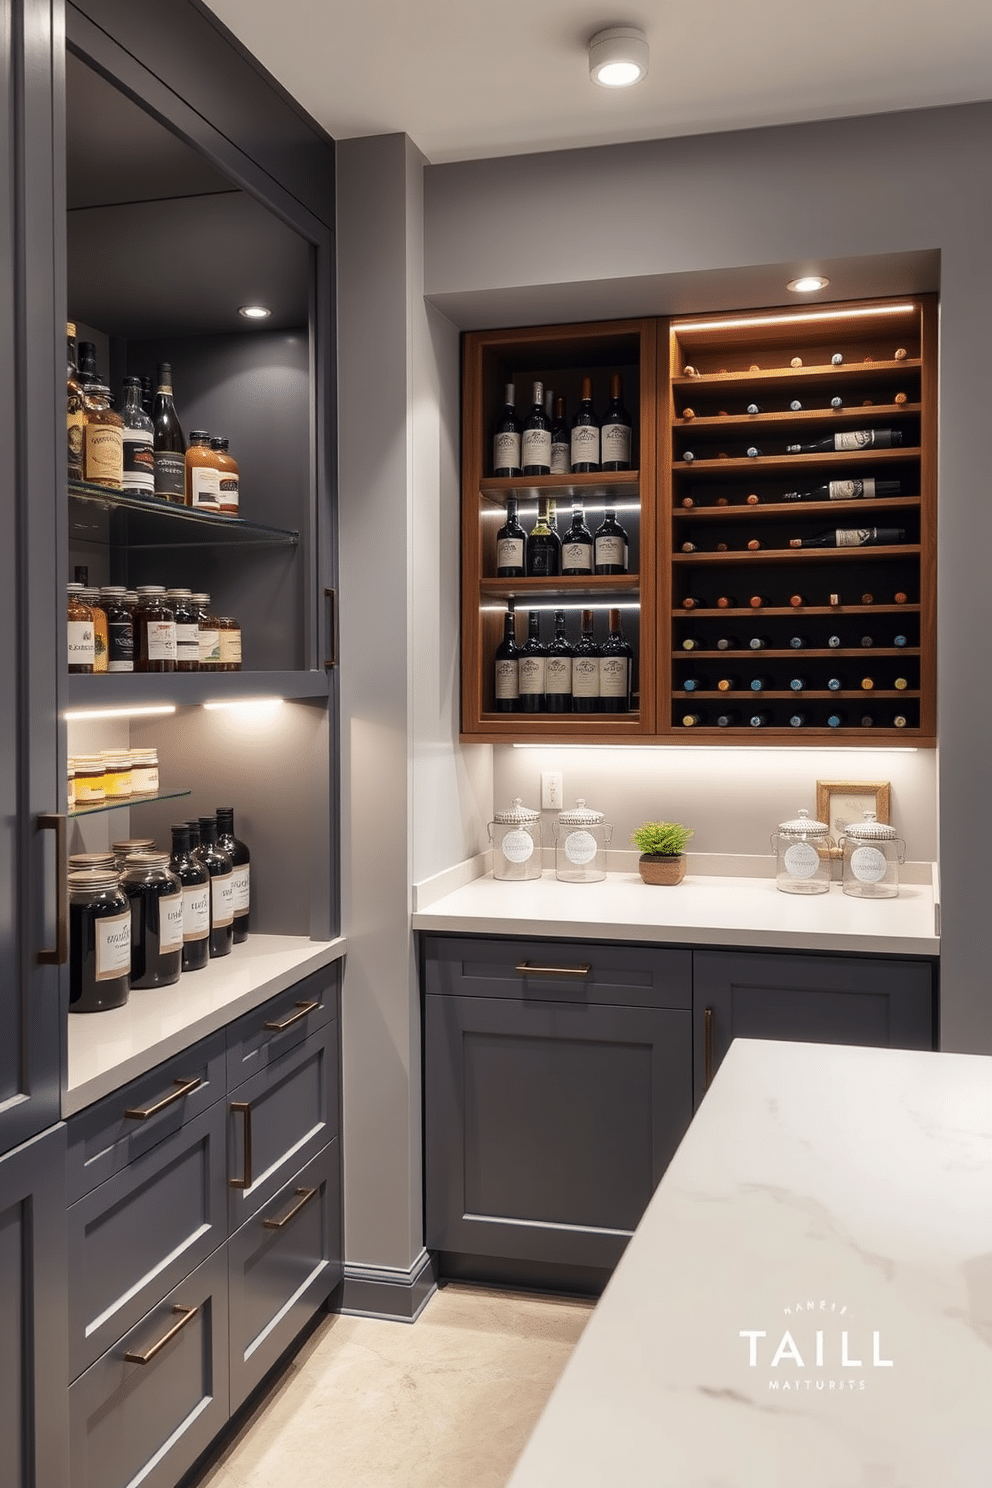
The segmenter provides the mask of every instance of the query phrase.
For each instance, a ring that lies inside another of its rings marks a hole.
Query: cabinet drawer
[[[235,1412],[340,1281],[341,1272],[340,1150],[336,1138],[255,1214],[228,1241],[231,1377],[231,1412]]]
[[[691,1006],[691,951],[681,949],[582,941],[525,940],[492,938],[449,938],[425,937],[425,993],[432,994],[650,1007],[687,1008]]]
[[[304,979],[230,1025],[227,1031],[227,1084],[230,1091],[323,1027],[337,1015],[340,967],[334,964]]]
[[[223,1030],[173,1057],[68,1120],[68,1199],[70,1204],[126,1166],[225,1095],[225,1040]],[[151,1111],[150,1116],[127,1116],[127,1112]]]
[[[78,1375],[226,1238],[225,1175],[225,1106],[219,1101],[68,1208],[69,1275],[70,1380]]]
[[[271,1199],[289,1178],[338,1134],[339,1078],[338,1023],[335,1018],[322,1030],[270,1062],[237,1088],[227,1102],[229,1233],[233,1232]]]
[[[69,1488],[125,1488],[140,1482],[142,1488],[172,1488],[226,1423],[228,1415],[228,1325],[226,1253],[222,1248],[191,1274],[70,1386],[69,1393],[70,1441],[71,1458]],[[151,1356],[145,1364],[128,1360],[127,1354]],[[154,1353],[154,1347],[179,1324],[178,1330]]]

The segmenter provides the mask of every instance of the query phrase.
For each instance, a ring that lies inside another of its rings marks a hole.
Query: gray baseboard
[[[343,1296],[338,1310],[343,1314],[414,1323],[437,1286],[437,1262],[432,1255],[424,1249],[407,1270],[345,1263],[344,1270]]]

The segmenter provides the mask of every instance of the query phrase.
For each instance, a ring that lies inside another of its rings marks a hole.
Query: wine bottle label
[[[596,857],[598,850],[597,840],[592,833],[584,829],[569,831],[564,842],[565,856],[572,865],[581,866],[588,864]]]
[[[493,468],[497,471],[505,469],[516,470],[521,469],[521,437],[519,432],[506,431],[497,433],[494,438]]]
[[[154,495],[181,502],[185,501],[185,458],[183,453],[163,450],[154,452]]]
[[[850,863],[851,869],[857,881],[865,883],[877,883],[886,875],[887,861],[883,852],[877,848],[862,845],[851,852]]]
[[[519,684],[518,661],[514,659],[498,659],[495,665],[495,694],[497,699],[504,700],[510,700],[519,698]]]
[[[627,544],[620,535],[608,535],[595,537],[595,562],[597,566],[604,565],[621,566],[626,572],[627,566]]]
[[[125,427],[123,434],[123,473],[122,482],[124,490],[138,492],[142,494],[152,494],[154,490],[154,455],[151,434],[141,429],[132,429]]]
[[[570,444],[561,442],[553,442],[551,448],[551,474],[569,474],[571,469],[570,462]]]
[[[496,560],[498,568],[514,567],[523,568],[524,564],[524,538],[500,538],[497,542]]]
[[[600,685],[600,696],[604,698],[626,698],[628,687],[628,658],[624,656],[608,656],[600,659],[599,667]]]
[[[242,660],[242,638],[240,629],[236,630],[230,630],[224,629],[219,632],[219,659],[222,664],[229,664],[240,665]]]
[[[594,698],[599,696],[599,659],[594,657],[582,656],[573,658],[572,669],[572,697]]]
[[[119,426],[100,424],[86,424],[84,432],[84,478],[89,481],[121,481],[123,465],[123,429]]]
[[[617,423],[605,423],[601,430],[601,461],[604,465],[617,463],[629,465],[631,457],[631,427]]]
[[[562,552],[562,564],[563,570],[586,572],[591,573],[593,565],[593,552],[592,545],[588,543],[564,541]]]
[[[891,431],[885,430],[855,430],[857,431],[839,432],[834,435],[834,448],[838,451],[859,450],[869,448],[892,448],[892,438]]]
[[[104,917],[95,920],[95,981],[103,981],[115,979],[130,971],[131,961],[131,917],[129,908],[124,914]]]
[[[184,940],[183,893],[159,898],[159,946],[161,952],[180,950]]]
[[[600,431],[595,425],[578,425],[571,430],[570,448],[572,466],[587,463],[600,465]]]
[[[500,849],[504,857],[510,862],[519,864],[528,861],[534,853],[535,847],[534,840],[528,832],[521,828],[514,828],[502,838]]]
[[[149,661],[175,661],[177,656],[176,627],[174,620],[149,620],[145,622],[147,629],[147,657]]]
[[[195,509],[217,511],[220,504],[220,482],[219,471],[215,468],[203,466],[192,466],[190,473],[190,504]]]
[[[784,864],[790,877],[798,879],[808,879],[816,873],[820,861],[819,856],[814,847],[807,843],[802,842],[792,844],[786,851],[784,855]]]
[[[836,546],[840,547],[865,545],[871,543],[875,536],[876,529],[856,528],[858,529],[836,529],[835,534]]]
[[[250,907],[250,864],[245,864],[234,868],[232,884],[234,915],[238,917],[248,914]]]
[[[211,876],[210,883],[211,917],[213,927],[222,928],[233,923],[234,914],[233,893],[233,872]]]
[[[521,459],[523,467],[542,466],[550,468],[551,456],[551,432],[546,429],[525,429],[521,437]]]
[[[93,665],[95,657],[94,629],[91,621],[71,621],[67,621],[68,644],[68,661],[70,665]]]
[[[553,576],[556,571],[556,566],[554,548],[550,542],[546,540],[532,544],[530,557],[529,570],[530,576],[535,577]]]
[[[210,927],[210,891],[207,883],[183,887],[183,938],[185,942],[207,939]]]
[[[199,628],[198,623],[184,623],[176,622],[176,659],[180,662],[199,662]]]
[[[546,683],[545,690],[548,694],[559,695],[570,695],[572,688],[572,657],[553,655],[548,657],[546,663]]]
[[[519,657],[519,690],[520,696],[542,694],[546,692],[545,679],[545,664],[546,658],[527,655]]]
[[[828,489],[829,499],[849,499],[862,498],[872,499],[875,495],[875,478],[870,478],[838,481],[832,481],[828,483]]]

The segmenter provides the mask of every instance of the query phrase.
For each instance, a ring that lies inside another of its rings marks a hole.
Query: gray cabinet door
[[[65,1127],[60,1125],[0,1158],[0,1447],[0,1483],[11,1488],[64,1488],[68,1478],[68,1420],[65,1388],[66,1354]]]
[[[934,1048],[934,965],[928,961],[895,960],[807,954],[739,951],[698,951],[694,953],[694,1079],[697,1105],[734,1037],[742,1037],[924,1049]]]
[[[425,1001],[425,1052],[427,1243],[431,1248],[475,1255],[603,1268],[615,1266],[691,1117],[691,1016],[689,1010],[587,1005],[480,997],[426,996]]]

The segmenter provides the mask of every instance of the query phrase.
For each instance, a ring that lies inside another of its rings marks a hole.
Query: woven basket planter
[[[648,884],[673,886],[681,882],[684,877],[686,869],[685,855],[671,856],[656,854],[642,854],[639,858],[639,871],[643,881]]]

